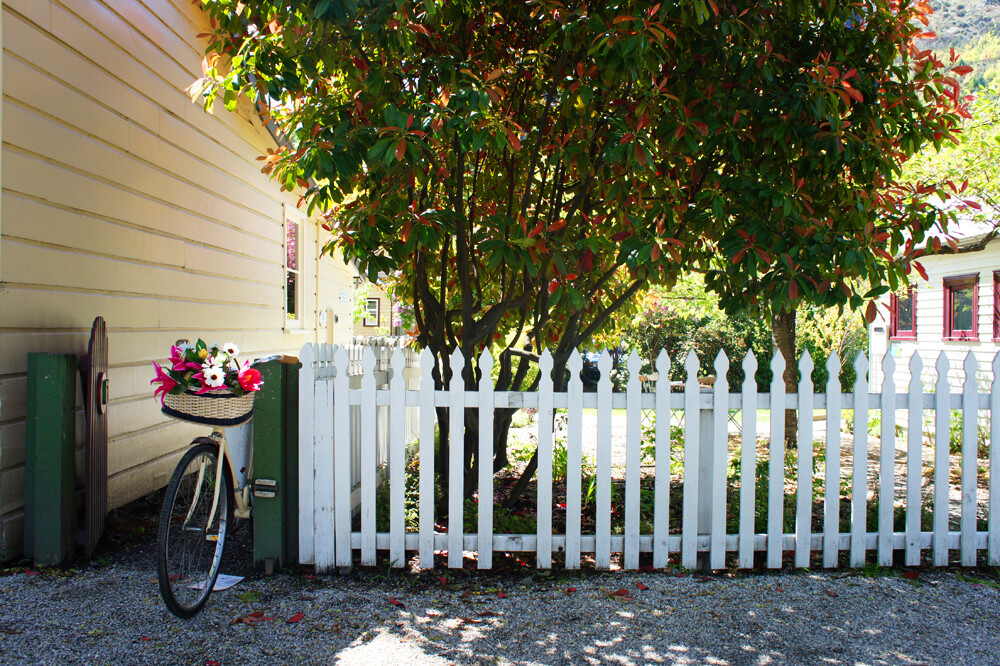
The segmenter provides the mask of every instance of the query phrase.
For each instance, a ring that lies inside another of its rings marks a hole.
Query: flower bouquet
[[[252,416],[253,398],[262,385],[260,372],[250,367],[249,361],[240,362],[237,357],[239,350],[234,343],[208,345],[200,338],[194,346],[185,341],[179,341],[171,347],[170,363],[167,369],[154,362],[156,377],[150,382],[156,385],[154,396],[161,398],[161,412],[175,418],[212,426],[234,426],[248,421]]]

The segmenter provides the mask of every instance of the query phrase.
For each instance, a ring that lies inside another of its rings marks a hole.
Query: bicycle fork
[[[209,530],[214,521],[219,499],[221,486],[218,480],[222,478],[225,455],[225,447],[219,446],[219,451],[213,495],[212,506],[208,520],[205,526],[206,534],[206,540],[213,541],[218,541],[218,535],[209,534]],[[193,498],[183,525],[183,529],[186,529],[191,520],[194,511],[197,506],[199,501],[204,479],[206,466],[206,461],[203,459],[200,464],[196,486],[195,494]]]

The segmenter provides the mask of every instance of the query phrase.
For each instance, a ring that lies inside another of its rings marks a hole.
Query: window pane
[[[909,294],[904,294],[899,297],[897,301],[897,331],[914,331],[913,300]]]
[[[369,299],[367,305],[367,310],[366,323],[373,325],[378,325],[379,321],[379,299]]]
[[[286,272],[286,307],[287,317],[294,320],[297,316],[296,299],[297,274],[288,272]]]
[[[971,331],[973,327],[973,288],[970,286],[956,287],[952,289],[952,314],[953,330],[967,331]]]
[[[286,229],[286,264],[288,269],[293,270],[298,270],[297,261],[297,234],[298,224],[288,219]]]

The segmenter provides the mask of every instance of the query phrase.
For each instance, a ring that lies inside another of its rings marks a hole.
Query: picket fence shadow
[[[598,570],[611,568],[613,554],[620,554],[623,569],[638,569],[642,552],[651,553],[652,566],[662,569],[674,555],[684,567],[721,569],[729,562],[740,568],[753,568],[755,552],[765,553],[767,568],[840,565],[842,553],[850,567],[863,566],[870,550],[879,565],[891,565],[898,550],[908,565],[948,566],[953,550],[962,566],[975,566],[982,550],[989,565],[1000,565],[1000,452],[1000,354],[993,360],[990,392],[980,392],[975,379],[979,364],[971,352],[963,362],[965,377],[961,392],[953,393],[948,382],[948,359],[942,352],[935,364],[937,380],[929,393],[921,383],[922,362],[917,354],[909,360],[910,382],[901,393],[894,383],[895,360],[889,354],[882,359],[884,381],[879,392],[869,393],[868,360],[860,354],[853,364],[857,378],[851,392],[841,392],[841,362],[835,352],[828,360],[825,393],[814,393],[812,360],[806,352],[800,360],[798,393],[785,392],[783,356],[775,354],[770,363],[773,379],[768,393],[759,393],[754,376],[758,366],[752,352],[741,361],[745,378],[739,392],[729,392],[729,361],[722,352],[715,361],[716,382],[709,390],[698,387],[699,360],[692,352],[684,362],[687,377],[682,390],[670,390],[671,359],[663,351],[654,363],[659,380],[645,393],[638,375],[643,362],[634,351],[627,360],[629,379],[624,393],[611,390],[612,360],[607,350],[599,358],[600,379],[595,393],[584,393],[579,353],[569,357],[570,380],[565,391],[553,391],[551,353],[540,356],[541,382],[536,392],[494,392],[490,371],[494,359],[483,351],[478,390],[466,390],[460,377],[466,362],[457,349],[450,358],[453,376],[446,390],[435,390],[431,374],[436,360],[427,349],[419,355],[419,371],[400,348],[392,351],[387,385],[377,380],[375,350],[361,349],[361,379],[350,368],[358,351],[329,345],[305,345],[300,356],[300,562],[323,572],[354,565],[357,550],[362,565],[375,565],[377,551],[387,551],[391,567],[407,566],[407,553],[418,553],[420,567],[433,567],[435,552],[447,551],[447,567],[462,568],[465,552],[475,552],[478,569],[491,569],[494,552],[533,552],[539,569],[551,568],[554,553],[562,552],[566,569],[579,569],[586,553]],[[495,408],[538,409],[537,532],[529,534],[495,534],[493,529],[494,481],[491,465],[479,465],[477,531],[466,533],[463,526],[463,415],[465,409],[479,409],[479,453],[485,461],[493,458],[493,420]],[[434,483],[435,408],[447,408],[450,425],[448,516],[446,530],[435,530]],[[592,534],[581,533],[583,409],[596,409],[597,430],[586,434],[596,439],[596,524]],[[655,411],[654,507],[651,534],[640,531],[640,450],[642,410]],[[611,534],[612,410],[626,410],[624,525],[621,534]],[[563,534],[553,534],[553,414],[559,409],[566,411],[566,528]],[[679,530],[670,531],[670,414],[679,410],[685,414],[683,430],[682,513]],[[798,411],[795,530],[785,532],[785,409]],[[768,452],[769,466],[766,531],[755,531],[758,410],[769,411]],[[739,529],[727,532],[726,469],[730,458],[728,424],[732,410],[741,410],[741,433],[733,453],[741,459],[737,515],[729,516]],[[959,530],[949,529],[949,447],[951,412],[961,412]],[[845,411],[853,411],[850,529],[841,531],[841,419]],[[814,414],[825,409],[824,456],[822,530],[813,530]],[[869,483],[869,412],[879,412],[881,429],[878,472],[872,480],[877,492],[877,530],[867,530]],[[893,529],[898,421],[905,421],[905,518],[903,531]],[[418,530],[408,530],[405,521],[405,466],[409,451],[419,459]],[[989,416],[988,489],[984,502],[978,501],[978,424],[980,413]],[[921,530],[921,479],[928,465],[933,469],[932,530]],[[388,484],[389,531],[376,531],[376,491],[383,478]],[[933,462],[924,462],[924,410],[933,414]],[[977,510],[989,516],[985,532],[977,528]],[[360,529],[352,527],[359,511]]]

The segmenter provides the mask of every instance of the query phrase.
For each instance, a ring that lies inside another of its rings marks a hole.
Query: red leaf
[[[141,636],[140,639],[142,641],[149,641],[153,640],[151,637],[147,636]]]
[[[397,144],[395,151],[395,156],[396,160],[401,160],[405,154],[407,145],[405,139],[401,139]]]
[[[739,263],[743,258],[747,251],[746,247],[735,254],[731,263],[735,264]]]
[[[478,613],[479,618],[480,617],[490,617],[495,616],[498,614],[489,610]]]
[[[825,592],[827,596],[833,597],[834,598],[839,597],[839,594],[831,590],[826,590]]]
[[[497,594],[497,598],[501,599],[506,598],[507,595],[506,595],[504,591],[500,590]]]
[[[960,76],[970,73],[974,69],[970,66],[966,65],[960,65],[953,68],[952,67],[952,71],[956,74]]]
[[[686,133],[686,129],[687,129],[685,126],[681,125],[675,131],[675,138],[678,139],[682,138]]]
[[[926,271],[920,262],[913,262],[914,266],[918,272],[925,281],[929,279]]]
[[[40,571],[33,570],[29,569],[28,569],[23,573],[28,576],[36,576],[40,574]]]
[[[644,591],[649,589],[647,585],[646,585],[641,582],[639,582],[638,584],[637,582],[637,587],[640,591]]]
[[[705,123],[700,121],[696,121],[692,123],[693,127],[700,132],[703,136],[708,134],[708,125]]]
[[[389,597],[389,601],[392,605],[400,607],[405,607],[405,604],[404,604],[396,599],[391,597]]]
[[[221,666],[221,663],[217,661],[213,660],[208,660],[205,662],[205,666]]]
[[[620,589],[616,591],[609,593],[609,596],[613,596],[622,597],[622,598],[631,596],[629,591],[625,589]]]
[[[506,131],[508,142],[511,147],[515,152],[520,151],[521,147],[521,143],[519,139],[515,133],[508,128]]]
[[[617,233],[612,236],[612,241],[619,242],[631,236],[633,232],[630,230],[626,230]]]
[[[447,581],[446,577],[440,576],[442,577],[438,577],[438,579],[443,589],[444,588],[445,588]]]
[[[565,591],[567,595],[571,595],[575,593],[577,591],[575,587],[568,587]]]
[[[482,623],[482,620],[474,618],[459,618],[460,623],[461,622],[466,622],[476,624]]]
[[[798,284],[794,279],[789,283],[788,292],[790,300],[794,300],[797,298],[799,290]]]
[[[300,611],[292,616],[285,621],[288,623],[296,623],[302,620],[304,616],[304,613]]]
[[[877,312],[877,307],[874,301],[870,301],[866,309],[865,315],[865,319],[867,323],[872,323],[875,319]]]
[[[917,571],[905,571],[901,573],[902,577],[909,579],[914,580],[918,579],[919,575]]]
[[[651,253],[650,257],[653,262],[657,261],[661,255],[661,251],[659,245],[655,244],[654,243]]]

